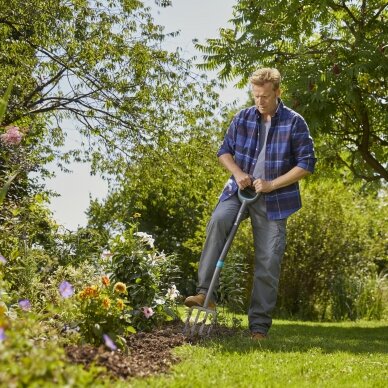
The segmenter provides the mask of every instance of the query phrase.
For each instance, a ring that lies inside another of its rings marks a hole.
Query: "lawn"
[[[388,387],[388,322],[373,322],[367,321],[339,323],[322,323],[275,320],[268,340],[254,343],[248,336],[247,331],[243,329],[234,336],[205,341],[195,345],[187,345],[174,349],[175,354],[180,357],[181,362],[173,366],[169,374],[145,379],[134,379],[124,383],[117,382],[117,387],[209,387],[213,386],[232,387],[357,387]]]

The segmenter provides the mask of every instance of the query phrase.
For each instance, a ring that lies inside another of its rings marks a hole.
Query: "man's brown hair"
[[[250,82],[254,85],[261,86],[269,82],[273,84],[273,89],[275,90],[279,88],[280,86],[281,81],[281,77],[280,73],[277,69],[273,68],[261,68],[253,72],[250,78]]]

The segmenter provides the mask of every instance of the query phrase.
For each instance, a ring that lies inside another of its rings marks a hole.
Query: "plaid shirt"
[[[272,118],[265,150],[265,180],[270,181],[286,173],[296,166],[300,167],[313,173],[316,160],[314,154],[313,142],[307,125],[302,116],[285,106],[279,98],[279,103],[275,114]],[[242,110],[235,116],[226,134],[223,142],[217,154],[218,157],[227,153],[233,155],[236,164],[246,173],[252,176],[258,155],[258,132],[261,120],[261,115],[254,105],[253,107]],[[265,198],[267,210],[267,216],[269,220],[284,219],[301,208],[301,200],[298,182],[265,194]],[[220,201],[226,200],[237,192],[238,187],[233,175],[228,181],[220,197]]]

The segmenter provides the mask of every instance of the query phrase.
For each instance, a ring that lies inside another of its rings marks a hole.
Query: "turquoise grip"
[[[224,264],[224,261],[218,261],[216,265],[217,268],[223,268]]]

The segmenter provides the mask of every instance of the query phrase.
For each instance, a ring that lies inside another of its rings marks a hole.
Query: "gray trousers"
[[[266,334],[271,326],[272,322],[271,314],[276,304],[281,262],[284,253],[286,241],[286,219],[278,220],[267,220],[264,197],[262,195],[258,201],[248,206],[244,219],[250,216],[253,232],[255,253],[254,272],[254,278],[250,306],[248,313],[249,327],[250,331]],[[199,264],[198,277],[198,287],[197,292],[206,294],[212,278],[216,264],[241,205],[237,195],[233,195],[230,199],[218,203],[207,226],[207,235]]]

